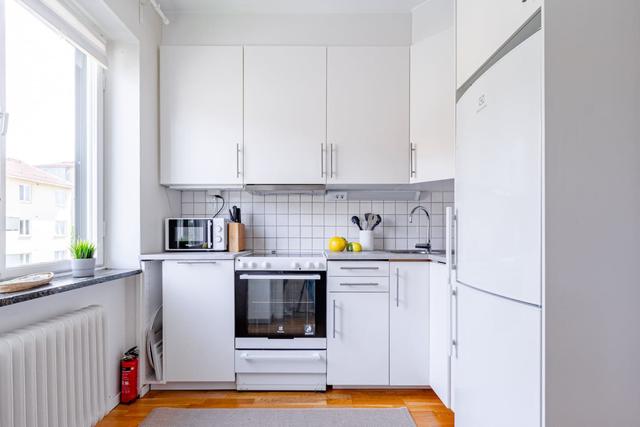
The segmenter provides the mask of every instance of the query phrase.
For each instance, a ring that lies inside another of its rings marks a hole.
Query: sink
[[[444,250],[436,250],[428,251],[425,249],[409,249],[407,250],[389,250],[388,252],[396,254],[407,254],[428,255],[438,255],[442,256],[446,255]]]

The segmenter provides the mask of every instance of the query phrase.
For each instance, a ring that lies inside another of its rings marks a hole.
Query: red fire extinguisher
[[[121,359],[120,365],[121,369],[121,388],[120,403],[130,403],[134,401],[138,398],[138,367],[139,361],[138,357],[139,353],[137,347],[133,347],[126,352]]]

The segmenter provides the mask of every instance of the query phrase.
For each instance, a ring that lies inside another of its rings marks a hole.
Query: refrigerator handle
[[[459,243],[459,212],[456,208],[455,214],[453,214],[451,222],[450,229],[453,233],[453,247],[451,253],[451,257],[452,261],[451,270],[459,270],[458,260],[459,248],[458,249]]]
[[[459,341],[458,343],[458,290],[451,285],[451,299],[452,301],[450,313],[450,355],[453,355],[458,360]]]

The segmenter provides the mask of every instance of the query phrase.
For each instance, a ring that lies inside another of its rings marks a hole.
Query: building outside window
[[[69,268],[69,243],[76,238],[88,239],[96,243],[98,254],[102,251],[99,231],[101,199],[100,186],[102,126],[103,104],[103,70],[102,65],[71,37],[60,37],[66,28],[53,28],[46,16],[40,17],[29,7],[30,3],[17,0],[0,0],[0,9],[4,8],[4,41],[0,36],[0,106],[10,113],[11,120],[5,136],[0,136],[0,143],[4,143],[5,174],[0,179],[5,196],[0,205],[7,220],[3,231],[5,246],[0,248],[0,260],[4,258],[4,270],[0,267],[0,275],[8,276],[40,270],[61,271]],[[21,267],[20,271],[11,272],[13,267]],[[24,268],[33,264],[31,270]]]

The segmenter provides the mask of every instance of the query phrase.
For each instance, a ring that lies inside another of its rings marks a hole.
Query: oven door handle
[[[261,275],[247,274],[242,274],[238,277],[242,280],[320,280],[322,276],[318,275],[271,275],[265,274]]]
[[[254,360],[321,360],[322,356],[318,353],[316,353],[301,355],[261,355],[245,353],[241,353],[240,356],[241,359],[249,361]]]

